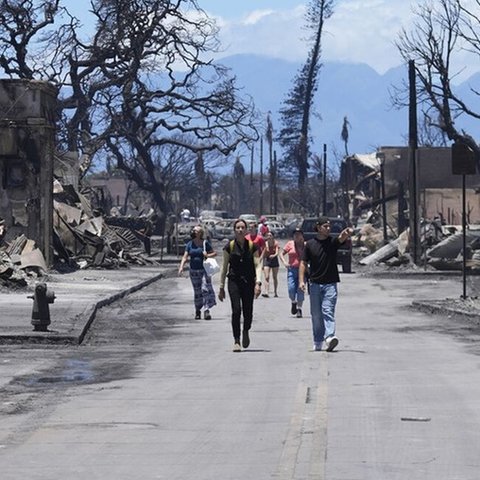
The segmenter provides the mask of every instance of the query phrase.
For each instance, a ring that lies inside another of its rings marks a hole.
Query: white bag
[[[204,259],[203,266],[206,273],[209,277],[210,277],[219,272],[220,271],[220,267],[216,259],[212,257],[211,257]],[[204,250],[206,253],[206,241],[204,241]]]
[[[220,267],[217,261],[213,258],[208,258],[204,260],[203,265],[207,275],[211,277],[215,274],[220,271]]]

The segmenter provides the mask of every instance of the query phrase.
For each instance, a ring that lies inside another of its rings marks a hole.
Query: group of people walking
[[[250,345],[250,331],[252,323],[254,299],[260,296],[269,297],[271,278],[273,282],[274,297],[278,297],[278,273],[280,262],[287,268],[288,295],[291,302],[291,313],[299,318],[303,316],[302,310],[307,288],[310,294],[310,309],[312,322],[313,348],[317,352],[325,346],[327,351],[331,351],[338,345],[339,341],[335,334],[335,310],[338,292],[337,285],[340,280],[336,260],[337,248],[353,234],[352,228],[346,228],[336,237],[330,237],[330,224],[327,217],[320,217],[316,223],[317,237],[305,242],[301,229],[296,229],[293,233],[293,238],[281,249],[272,232],[266,231],[262,234],[257,223],[252,221],[249,225],[244,219],[237,219],[233,225],[233,238],[222,248],[223,260],[220,276],[218,298],[221,302],[226,298],[225,287],[228,278],[227,288],[232,310],[231,322],[234,341],[233,352],[239,352]],[[217,304],[211,278],[207,275],[203,265],[204,260],[217,255],[209,241],[204,238],[204,232],[202,226],[197,226],[192,230],[191,239],[187,244],[178,271],[181,276],[188,259],[190,267],[189,271],[194,293],[195,319],[200,319],[202,311],[206,320],[211,319],[210,309]],[[262,291],[262,269],[264,278],[264,283]]]

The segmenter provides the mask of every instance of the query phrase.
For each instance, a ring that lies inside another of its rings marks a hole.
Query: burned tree
[[[53,0],[40,2],[33,0],[1,0],[0,5],[0,66],[8,76],[23,79],[44,79],[44,66],[37,60],[38,58],[31,49],[33,42],[41,36],[46,28],[54,23],[54,16],[61,11],[59,6],[60,0]]]
[[[464,131],[457,126],[459,117],[466,115],[480,120],[480,111],[474,109],[474,105],[469,105],[456,93],[451,81],[460,73],[460,69],[455,69],[456,57],[467,49],[477,57],[480,53],[480,19],[475,13],[475,4],[480,7],[480,0],[474,0],[473,5],[462,0],[440,0],[436,2],[427,2],[414,8],[416,20],[410,31],[403,29],[396,43],[397,48],[405,61],[414,60],[417,80],[418,103],[422,106],[422,114],[428,121],[429,128],[438,129],[451,141],[459,141],[468,145],[480,159],[480,148],[471,133]],[[405,103],[402,96],[407,89],[400,87],[396,89],[395,102],[401,105]],[[478,96],[480,93],[472,88],[471,93]]]
[[[217,152],[226,156],[240,144],[257,139],[253,105],[250,100],[241,98],[234,80],[226,69],[210,61],[207,56],[217,48],[216,25],[202,11],[195,0],[92,0],[90,5],[96,28],[91,38],[84,39],[78,21],[56,2],[27,0],[21,1],[3,0],[0,6],[2,13],[14,11],[0,29],[0,37],[5,43],[2,60],[5,72],[10,75],[50,80],[60,87],[61,143],[67,150],[80,152],[86,160],[85,167],[102,158],[115,158],[118,167],[143,189],[151,193],[159,210],[166,213],[165,182],[157,167],[162,148],[167,145],[191,151],[195,155],[204,152]],[[9,27],[25,33],[20,47],[10,39]],[[37,13],[30,23],[24,21],[30,11]],[[41,12],[46,12],[47,23],[40,21]],[[43,55],[32,55],[43,48]],[[44,64],[38,63],[41,58],[46,59]]]
[[[310,122],[315,94],[318,84],[318,75],[321,65],[320,61],[321,55],[321,45],[324,23],[333,13],[334,0],[311,0],[307,12],[307,26],[313,32],[310,40],[312,44],[306,62],[295,77],[293,86],[286,99],[283,107],[280,111],[281,116],[280,121],[283,126],[277,138],[284,151],[284,162],[283,166],[298,173],[297,181],[300,191],[305,184],[308,176],[310,135]]]

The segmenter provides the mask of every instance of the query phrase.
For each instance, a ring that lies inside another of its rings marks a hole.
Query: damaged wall
[[[432,219],[440,213],[448,223],[461,223],[461,211],[462,207],[461,200],[462,175],[453,175],[452,170],[451,147],[422,147],[417,150],[418,186],[420,204],[419,209],[421,216]],[[408,147],[381,147],[380,151],[385,152],[385,182],[386,196],[398,194],[398,189],[401,182],[408,188]],[[480,223],[480,200],[477,192],[480,186],[480,175],[467,175],[466,179],[467,197],[469,217],[469,223]],[[398,209],[393,201],[388,203],[389,218],[398,217]]]
[[[447,224],[452,225],[462,225],[462,193],[461,189],[426,189],[420,191],[420,209],[422,217],[432,219],[440,213]],[[476,189],[467,188],[465,193],[466,195],[466,202],[467,224],[480,224],[480,195]]]
[[[55,135],[55,118],[57,91],[53,86],[45,82],[15,79],[2,79],[0,83],[0,180],[1,186],[0,209],[0,217],[4,219],[7,231],[5,242],[23,234],[34,241],[43,254],[47,265],[51,264],[52,257],[53,207],[53,158]]]
[[[376,153],[350,156],[342,161],[341,176],[342,187],[349,192],[345,204],[349,204],[349,209],[345,208],[343,212],[350,212],[350,217],[353,221],[363,212],[374,208],[378,208],[382,201],[380,189],[381,184],[380,163],[376,158],[380,153],[384,153],[385,191],[387,224],[398,233],[404,230],[408,224],[406,216],[408,212],[408,192],[409,160],[407,147],[399,147],[381,146]],[[451,147],[420,147],[417,152],[419,204],[419,212],[422,217],[432,219],[440,213],[448,224],[461,223],[461,201],[462,175],[452,175]],[[466,179],[467,195],[468,223],[480,224],[480,175],[467,175]]]

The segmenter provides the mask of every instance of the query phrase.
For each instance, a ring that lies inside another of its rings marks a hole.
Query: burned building
[[[409,147],[388,147],[381,147],[375,152],[363,155],[352,155],[343,159],[340,175],[340,181],[343,188],[343,204],[348,207],[349,218],[354,222],[368,211],[379,210],[383,202],[382,181],[384,182],[384,189],[387,223],[392,231],[398,234],[408,226],[409,204]],[[417,185],[419,202],[418,207],[419,216],[428,219],[439,217],[449,224],[461,224],[462,206],[462,176],[452,174],[451,147],[422,147],[417,150]],[[467,175],[466,183],[467,223],[480,223],[480,175]],[[382,178],[382,168],[384,173]]]
[[[33,240],[42,253],[47,265],[51,263],[52,255],[51,251],[53,226],[52,214],[53,204],[53,159],[55,136],[55,118],[57,91],[53,86],[45,82],[17,79],[2,79],[0,83],[0,177],[1,186],[0,217],[4,220],[6,231],[5,242],[22,235]]]

